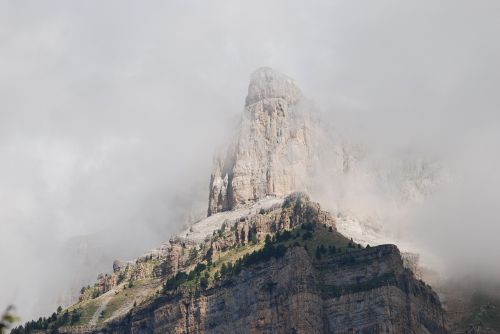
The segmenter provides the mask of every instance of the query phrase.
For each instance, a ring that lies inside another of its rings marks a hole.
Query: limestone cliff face
[[[315,130],[317,122],[306,108],[300,107],[303,100],[302,93],[292,79],[269,68],[261,68],[252,75],[245,106],[238,134],[228,151],[223,155],[216,157],[211,177],[208,214],[231,210],[239,205],[253,202],[269,195],[284,196],[296,190],[304,190],[307,173],[315,154]]]
[[[127,320],[109,324],[107,331],[113,333],[446,333],[445,320],[438,297],[426,284],[415,279],[409,270],[404,269],[399,252],[395,246],[387,245],[364,250],[351,254],[328,256],[318,261],[313,261],[303,248],[291,248],[282,259],[274,259],[243,271],[238,275],[222,281],[208,289],[194,294],[182,289],[157,299],[143,308],[132,312]]]

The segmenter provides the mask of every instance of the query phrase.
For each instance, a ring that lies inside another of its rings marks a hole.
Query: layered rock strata
[[[242,271],[239,275],[196,294],[181,290],[160,298],[132,313],[129,318],[109,324],[107,330],[112,333],[328,333],[446,333],[445,320],[438,296],[424,283],[415,279],[409,270],[404,269],[399,252],[395,246],[387,245],[364,250],[356,253],[328,257],[316,263],[312,261],[303,248],[290,249],[282,259],[270,261]]]

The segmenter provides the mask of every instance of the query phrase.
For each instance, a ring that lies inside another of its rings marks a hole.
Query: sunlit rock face
[[[244,113],[242,117],[238,134],[226,154],[215,158],[214,165],[211,177],[208,214],[211,215],[218,212],[230,210],[242,204],[251,203],[268,196],[284,196],[294,191],[305,189],[308,170],[315,159],[316,134],[317,122],[310,111],[303,104],[304,100],[301,92],[294,80],[269,68],[259,68],[251,77]]]

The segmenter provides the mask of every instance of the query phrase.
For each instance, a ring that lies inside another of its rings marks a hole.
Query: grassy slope
[[[128,284],[123,286],[127,288],[119,291],[109,301],[103,314],[99,321],[101,323],[117,315],[124,315],[129,309],[133,307],[134,303],[139,304],[153,296],[161,284],[160,280],[151,279],[135,280],[132,287],[128,287]]]
[[[107,299],[109,300],[102,314],[99,318],[98,324],[100,324],[112,317],[123,311],[125,312],[133,306],[134,302],[139,304],[155,294],[156,290],[161,286],[161,282],[159,280],[145,279],[134,281],[132,287],[128,287],[128,282],[123,283],[112,291],[97,298],[82,302],[77,303],[68,308],[68,312],[74,309],[80,310],[81,314],[80,322],[73,324],[76,325],[87,325],[102,302]]]
[[[93,300],[89,300],[81,303],[78,303],[69,308],[68,307],[68,311],[73,311],[71,310],[76,309],[80,310],[81,314],[80,320],[76,323],[73,325],[83,325],[88,324],[94,314],[97,310],[99,306],[99,301],[94,299]]]

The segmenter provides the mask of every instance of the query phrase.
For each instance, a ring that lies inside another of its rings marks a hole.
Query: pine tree
[[[225,276],[227,272],[227,268],[226,263],[223,263],[221,267],[220,274],[221,276]]]
[[[315,254],[316,258],[316,259],[320,260],[321,258],[321,250],[319,246],[317,246]]]
[[[208,286],[208,278],[204,276],[205,277],[201,277],[200,282],[200,286],[202,289],[206,289]]]

